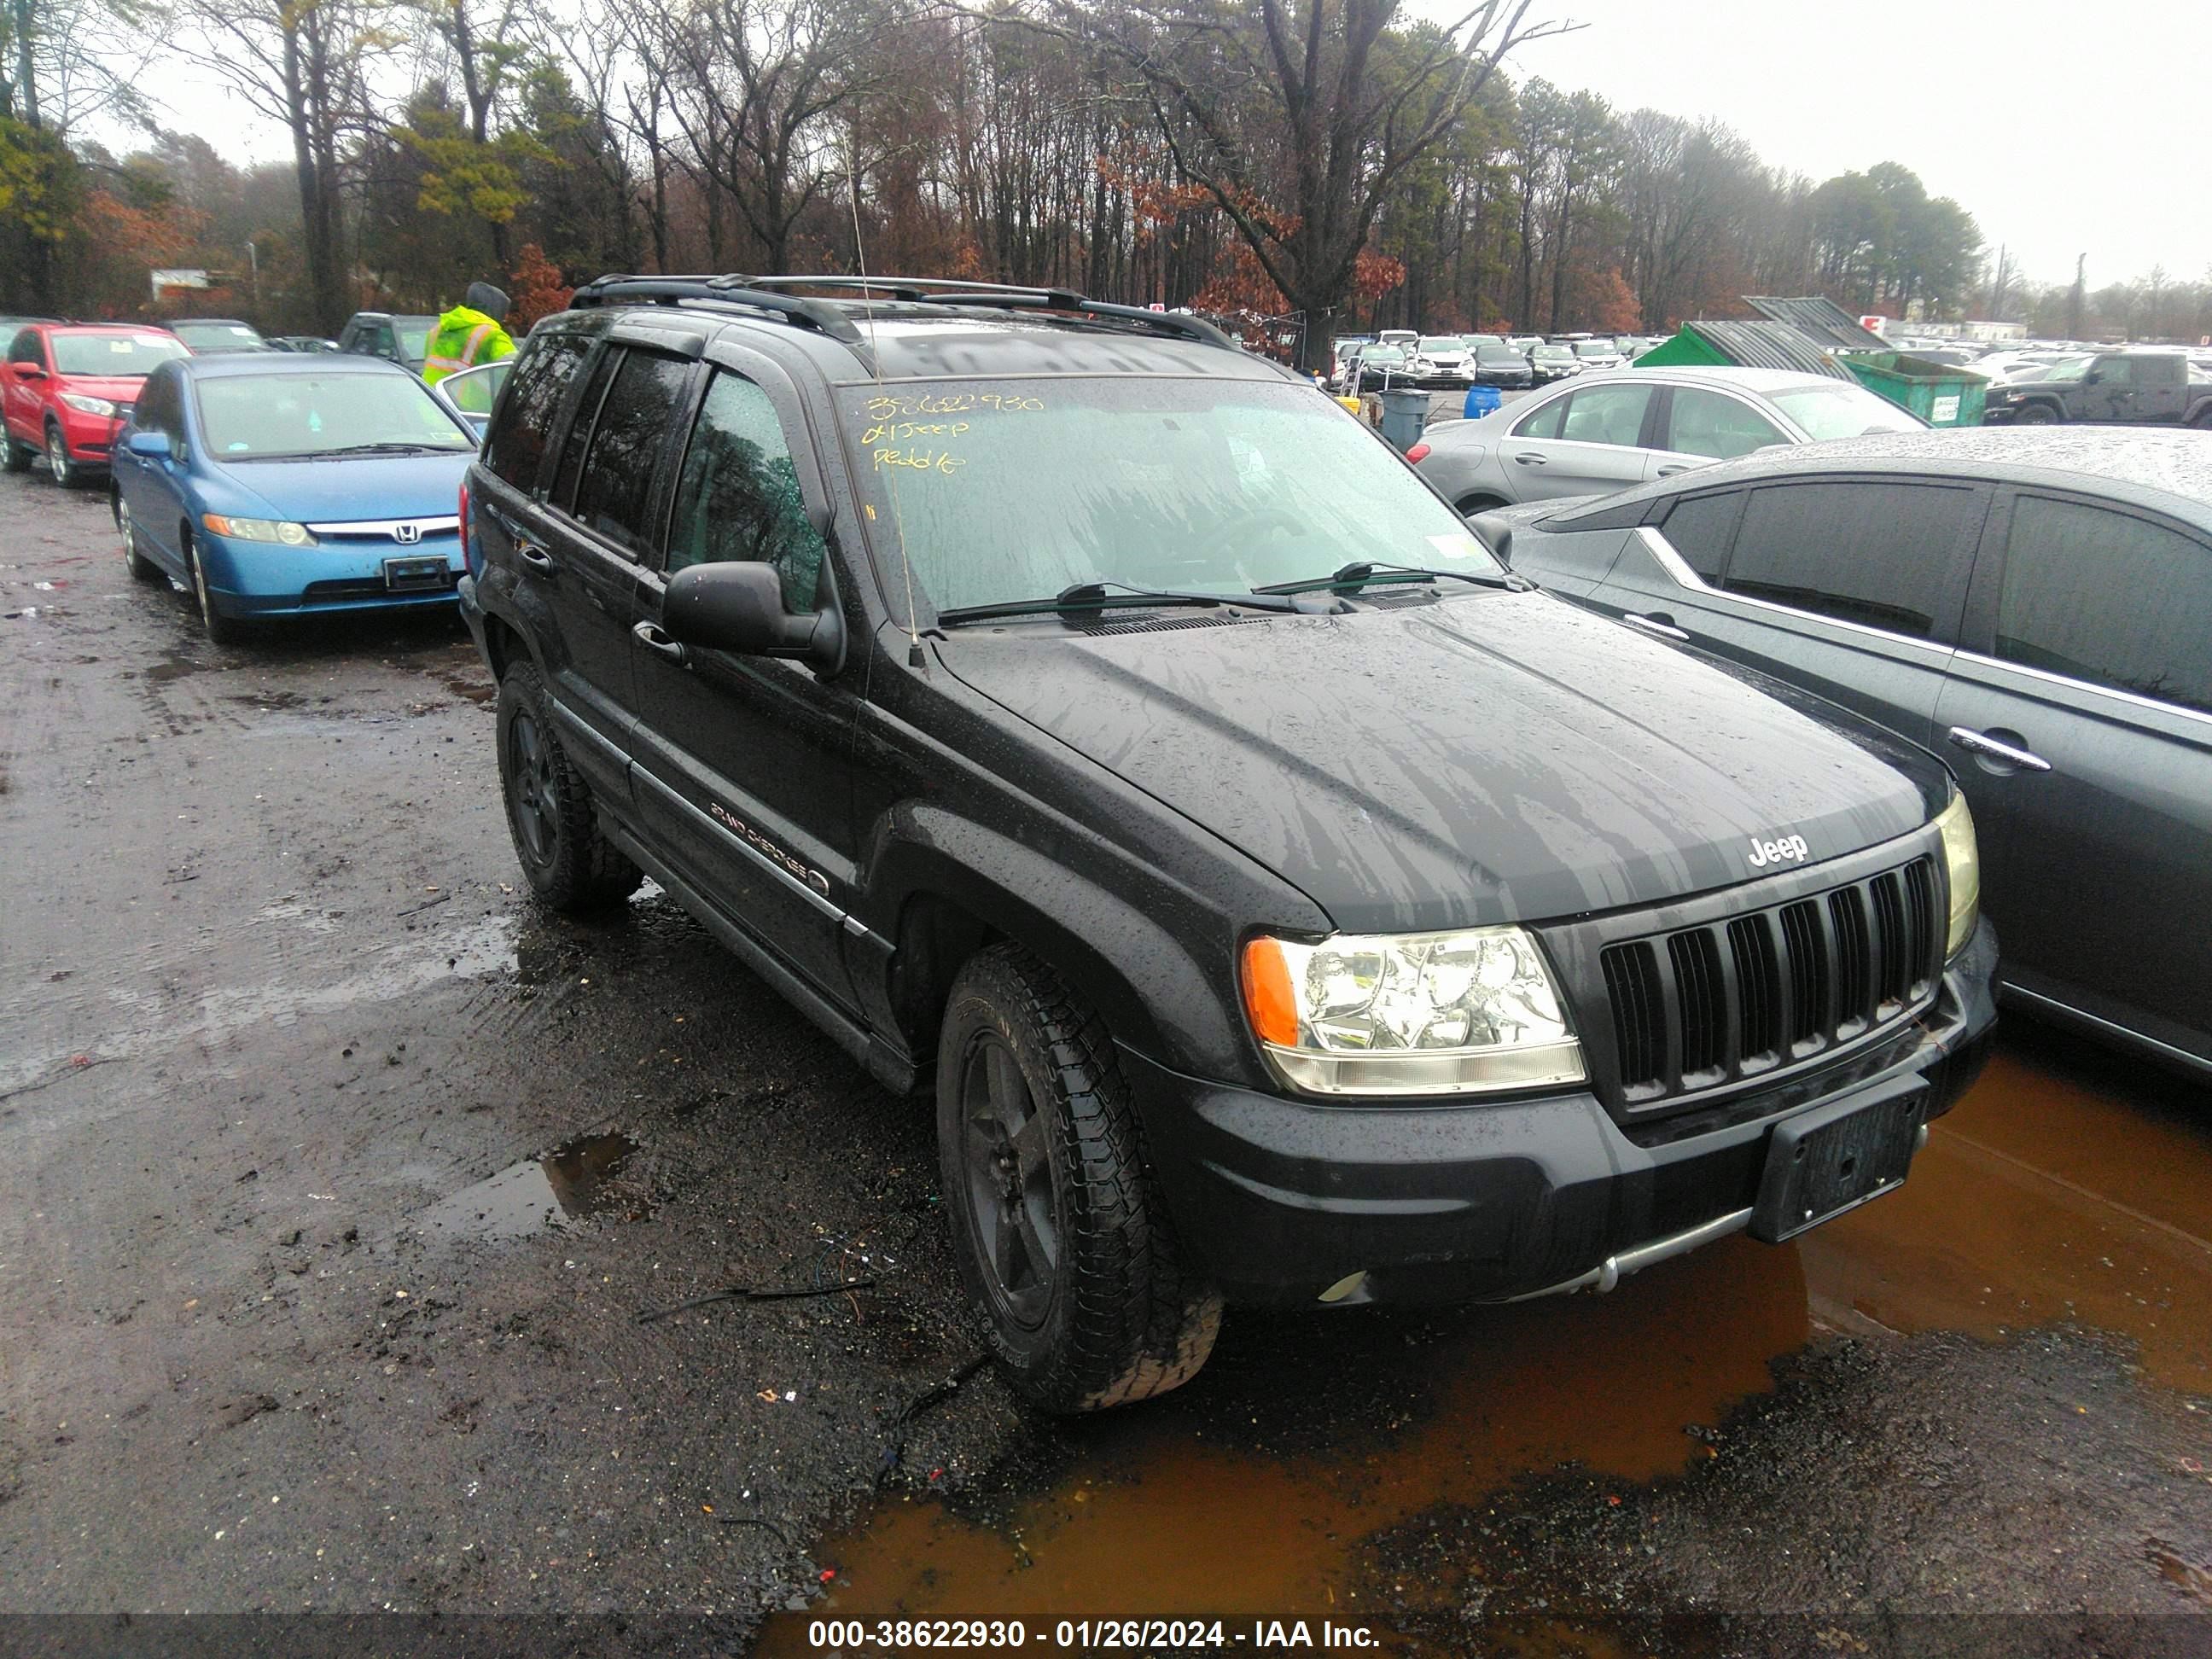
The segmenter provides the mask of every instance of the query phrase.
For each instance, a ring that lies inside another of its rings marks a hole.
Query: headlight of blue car
[[[296,547],[316,546],[316,538],[301,524],[253,518],[232,517],[214,514],[203,514],[203,526],[215,533],[235,539],[279,544]]]

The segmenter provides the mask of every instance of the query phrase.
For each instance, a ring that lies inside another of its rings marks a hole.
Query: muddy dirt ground
[[[940,1231],[927,1114],[885,1096],[651,887],[611,925],[573,926],[523,900],[494,782],[489,678],[451,619],[355,620],[212,647],[182,595],[128,577],[100,493],[61,494],[35,471],[0,491],[0,1614],[153,1617],[0,1620],[0,1651],[176,1650],[210,1627],[164,1620],[182,1613],[441,1613],[424,1632],[556,1631],[576,1650],[809,1652],[815,1619],[1218,1615],[1250,1646],[1254,1618],[1351,1621],[1407,1650],[1446,1653],[2197,1653],[2212,1640],[2212,1097],[2020,1024],[1978,1089],[1936,1131],[1905,1190],[1783,1249],[1733,1239],[1589,1298],[1445,1313],[1233,1317],[1200,1380],[1158,1406],[1073,1425],[1036,1418],[979,1370]],[[289,1626],[354,1651],[398,1626]],[[210,1650],[246,1651],[260,1627],[228,1624]],[[733,1287],[825,1294],[698,1302]]]

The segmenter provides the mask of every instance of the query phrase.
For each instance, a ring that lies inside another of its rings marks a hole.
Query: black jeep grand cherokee
[[[906,280],[603,278],[528,337],[466,485],[465,614],[499,684],[498,761],[521,866],[546,902],[577,911],[619,902],[647,872],[893,1091],[933,1095],[957,1252],[1000,1359],[1036,1401],[1073,1410],[1139,1399],[1187,1381],[1207,1357],[1224,1299],[1314,1304],[1440,1297],[1498,1300],[1594,1285],[1739,1228],[1777,1241],[1891,1188],[1985,1054],[1996,942],[1979,920],[1972,824],[1942,763],[1828,704],[1644,637],[1535,592],[1495,562],[1402,461],[1328,398],[1200,322],[1042,292]]]

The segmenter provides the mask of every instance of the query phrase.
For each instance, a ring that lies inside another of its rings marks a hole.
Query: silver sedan
[[[1428,452],[1416,463],[1419,471],[1464,514],[1508,504],[1612,491],[1769,447],[1922,428],[1919,418],[1852,381],[1810,374],[1739,368],[1668,368],[1585,374],[1515,401],[1478,420],[1440,422],[1423,433]]]

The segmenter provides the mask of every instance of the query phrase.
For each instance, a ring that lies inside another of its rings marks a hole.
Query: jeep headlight
[[[1409,935],[1336,935],[1313,944],[1264,934],[1248,941],[1243,955],[1243,999],[1250,1025],[1277,1076],[1292,1088],[1315,1094],[1378,1096],[1461,1094],[1577,1083],[1587,1076],[1581,1051],[1536,940],[1520,927],[1508,926]]]
[[[202,521],[207,529],[234,539],[275,543],[298,548],[316,545],[316,538],[303,526],[294,522],[204,514]]]
[[[1966,796],[1955,790],[1951,801],[1936,820],[1942,837],[1947,868],[1949,904],[1946,961],[1956,956],[1972,936],[1978,918],[1979,866],[1976,833]]]

